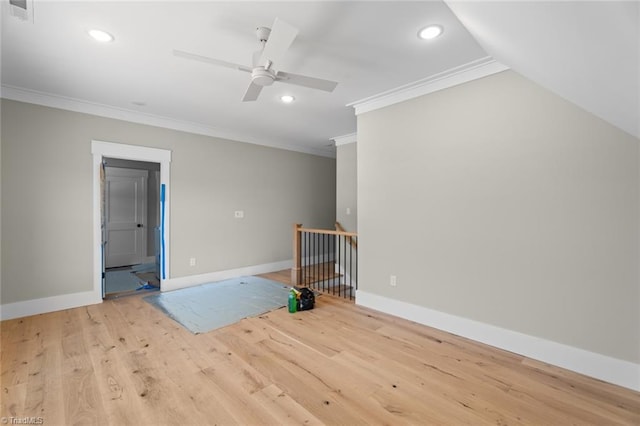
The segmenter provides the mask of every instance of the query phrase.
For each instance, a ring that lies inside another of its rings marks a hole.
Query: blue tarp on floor
[[[134,291],[144,284],[146,283],[129,270],[119,270],[117,271],[107,271],[105,274],[105,292],[108,294],[129,291]]]
[[[256,316],[272,310],[286,306],[289,288],[281,283],[257,277],[249,276],[200,285],[179,290],[144,297],[145,300],[160,309],[173,319],[195,334],[204,333],[239,321],[244,318]]]

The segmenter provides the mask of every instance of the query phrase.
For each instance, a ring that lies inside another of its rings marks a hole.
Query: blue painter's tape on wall
[[[165,260],[165,193],[166,187],[165,189],[165,184],[161,184],[160,192],[161,208],[161,228],[160,232],[161,236],[161,258],[162,280],[166,279]]]

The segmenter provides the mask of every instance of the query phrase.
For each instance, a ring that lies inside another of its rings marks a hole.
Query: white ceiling
[[[486,56],[481,48],[443,2],[204,2],[56,2],[35,0],[33,23],[21,22],[4,12],[2,22],[2,85],[18,88],[136,111],[203,126],[223,136],[310,151],[332,152],[331,138],[354,132],[356,124],[353,109],[346,104]],[[250,66],[252,53],[259,48],[255,32],[257,26],[271,26],[276,16],[299,28],[299,34],[281,64],[281,70],[337,81],[338,85],[333,94],[279,83],[264,89],[256,102],[240,102],[250,79],[246,73],[174,57],[171,50],[179,49]],[[444,36],[428,43],[417,38],[418,30],[431,22],[445,26]],[[101,46],[87,36],[86,30],[95,26],[115,35],[115,42]],[[297,101],[289,105],[282,104],[278,98],[285,93],[293,94]],[[146,102],[146,107],[136,106],[131,102]]]
[[[355,112],[345,105],[486,57],[488,52],[506,65],[638,137],[638,2],[585,6],[585,2],[570,2],[561,8],[549,3],[533,2],[508,3],[419,1],[401,2],[326,1],[268,2],[153,1],[63,2],[33,0],[33,22],[23,22],[9,15],[7,1],[2,4],[2,96],[60,106],[246,141],[328,155],[332,155],[331,138],[356,132]],[[333,94],[279,83],[264,89],[256,102],[240,102],[250,78],[246,73],[174,57],[173,48],[247,65],[258,46],[255,36],[256,26],[271,26],[276,16],[299,28],[299,34],[281,64],[282,70],[340,82]],[[419,28],[435,22],[445,26],[444,36],[432,41],[420,41],[416,35]],[[102,46],[88,37],[85,30],[96,27],[109,31],[117,40]],[[602,40],[592,36],[593,24],[604,25],[609,31]],[[296,102],[287,106],[278,100],[284,92],[296,96]],[[541,21],[546,32],[541,36],[535,23]]]
[[[512,69],[636,137],[640,137],[640,1],[546,1],[524,2],[460,2],[447,0],[448,5],[489,54]]]

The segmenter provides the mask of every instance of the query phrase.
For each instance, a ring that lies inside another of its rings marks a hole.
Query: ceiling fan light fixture
[[[418,33],[418,37],[423,40],[430,40],[439,37],[444,31],[442,26],[438,25],[430,25],[421,29]]]
[[[114,40],[114,36],[107,32],[102,30],[96,29],[91,29],[87,31],[90,36],[95,40],[102,43],[106,43],[111,42]]]
[[[264,86],[268,86],[272,85],[275,80],[275,74],[271,71],[267,70],[263,67],[258,67],[253,70],[251,74],[252,76],[252,80],[253,84],[264,87]]]
[[[284,95],[280,98],[283,103],[287,104],[292,103],[295,99],[295,97],[291,95]]]

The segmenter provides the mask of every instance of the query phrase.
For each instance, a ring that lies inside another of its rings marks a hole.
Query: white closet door
[[[106,167],[105,197],[106,241],[106,253],[105,266],[108,268],[142,263],[146,256],[147,229],[146,218],[148,171],[122,168]]]

